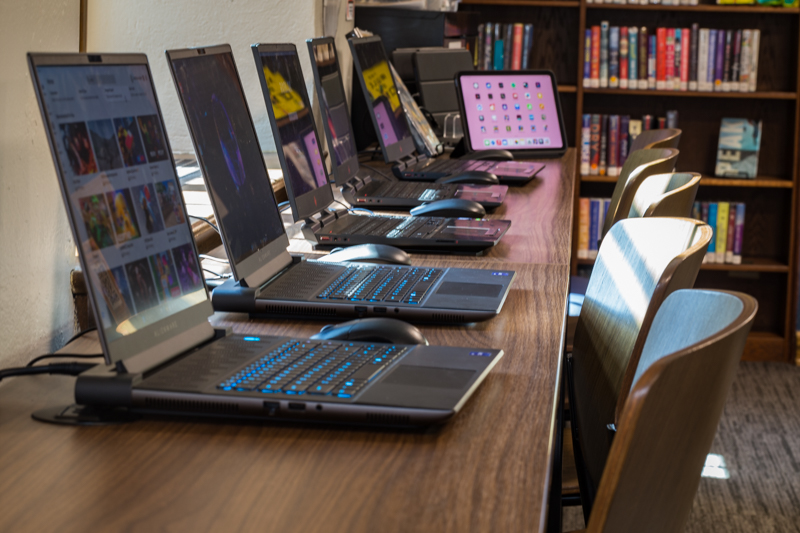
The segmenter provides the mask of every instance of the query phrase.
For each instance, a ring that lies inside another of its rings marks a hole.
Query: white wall
[[[73,311],[68,272],[78,264],[55,172],[29,72],[25,54],[30,51],[77,51],[79,42],[79,2],[75,0],[27,0],[23,1],[0,1],[0,137],[0,303],[0,368],[19,365],[36,355],[56,349],[72,334]]]

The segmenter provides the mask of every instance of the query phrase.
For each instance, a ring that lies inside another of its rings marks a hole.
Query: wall
[[[0,1],[0,105],[0,274],[0,302],[0,368],[19,365],[36,355],[56,349],[73,333],[73,311],[68,272],[78,264],[54,168],[27,64],[26,53],[30,51],[77,51],[79,40],[79,2],[75,0]]]

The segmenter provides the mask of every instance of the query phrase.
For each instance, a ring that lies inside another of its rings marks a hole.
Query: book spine
[[[760,29],[753,29],[751,36],[751,52],[750,63],[749,86],[749,91],[754,93],[757,89],[757,78],[759,59],[760,35]]]
[[[714,91],[714,83],[716,59],[717,34],[717,30],[711,28],[709,31],[708,56],[708,60],[706,80],[710,91]]]
[[[680,90],[681,65],[682,55],[682,28],[674,28],[674,52],[673,50],[674,59],[672,85],[672,90]]]
[[[715,71],[713,80],[714,82],[714,92],[722,92],[722,85],[724,74],[725,37],[725,30],[717,30],[716,42]]]
[[[607,150],[608,144],[608,115],[602,114],[600,122],[601,125],[600,130],[600,150],[599,173],[602,176],[607,175],[607,158],[608,154]]]
[[[699,24],[693,23],[691,28],[689,52],[690,53],[689,66],[688,91],[698,91],[698,58]]]
[[[674,28],[666,28],[665,51],[665,89],[670,90],[674,89],[674,83],[676,72],[675,68],[676,60],[676,33]]]
[[[709,202],[701,202],[701,219],[704,223],[708,224],[709,218]],[[704,263],[709,262],[710,254],[709,252],[710,248],[707,248],[707,252],[702,261]],[[713,239],[713,232],[712,237]]]
[[[601,32],[600,26],[593,26],[592,28],[591,69],[591,88],[599,88],[600,64],[600,54]]]
[[[743,235],[745,220],[745,203],[738,203],[736,207],[736,220],[734,242],[733,264],[741,264],[742,260],[742,251]]]
[[[647,28],[643,26],[639,31],[639,35],[638,39],[639,43],[639,56],[638,79],[638,89],[643,90],[648,89],[648,72],[649,67],[648,54],[649,40]]]
[[[657,39],[655,35],[651,35],[647,38],[649,39],[648,53],[647,88],[652,89],[656,89],[656,47],[657,49],[656,41]]]
[[[483,51],[485,36],[485,24],[481,23],[478,27],[478,35],[476,43],[476,47],[474,61],[474,66],[476,70],[482,70],[483,64],[484,51]]]
[[[619,37],[620,41],[619,46],[619,87],[623,89],[628,89],[629,69],[629,43],[628,28],[623,26],[619,28]]]
[[[608,88],[609,66],[609,25],[608,21],[602,21],[600,28],[600,55],[599,78],[599,86],[602,88]]]
[[[667,49],[667,30],[663,27],[656,28],[656,49],[655,53],[656,71],[656,84],[655,88],[658,90],[662,90],[666,89],[667,59],[666,55]]]
[[[609,27],[609,88],[619,88],[619,78],[620,40],[619,27]]]
[[[733,263],[733,250],[735,237],[736,203],[730,203],[729,210],[728,222],[727,239],[725,257],[725,263]]]
[[[654,129],[653,126],[653,116],[648,114],[642,116],[642,127],[643,131]]]
[[[702,220],[701,215],[701,204],[699,201],[695,201],[693,205],[692,212],[692,218],[696,220]]]
[[[680,81],[679,88],[682,92],[688,90],[690,63],[691,59],[691,30],[688,28],[684,28],[681,32],[681,51],[680,74]]]
[[[600,217],[601,201],[596,198],[591,198],[590,201],[589,237],[588,250],[588,257],[591,259],[596,259],[598,248],[597,243],[599,239]]]
[[[602,208],[603,216],[601,222],[598,229],[598,233],[601,234],[602,232],[602,228],[604,227],[605,219],[608,214],[610,207],[610,198],[606,198],[601,200],[602,204]],[[602,235],[598,235],[598,242],[601,236]],[[599,242],[598,247],[599,249]]]
[[[731,68],[730,90],[738,92],[740,83],[741,46],[742,40],[742,30],[738,29],[734,35]]]
[[[579,203],[579,217],[578,240],[578,248],[577,255],[579,259],[588,259],[589,237],[590,209],[590,198],[580,198]]]
[[[522,23],[515,23],[512,28],[513,33],[511,67],[512,70],[520,70],[522,67],[522,56],[523,40],[524,28]]]
[[[629,123],[630,119],[629,115],[624,115],[620,117],[619,133],[619,159],[618,163],[620,171],[627,158],[629,149]]]
[[[599,175],[600,149],[601,117],[597,114],[593,114],[591,117],[590,142],[590,175]]]
[[[522,65],[522,69],[529,69],[531,62],[530,60],[533,46],[533,36],[534,28],[533,24],[529,23],[523,26],[523,42]]]
[[[619,115],[611,115],[608,119],[608,154],[607,175],[612,176],[619,176],[619,171],[618,161],[619,155]]]
[[[591,81],[592,75],[591,71],[592,63],[591,65],[592,57],[592,29],[588,27],[585,31],[584,46],[583,84],[584,89],[585,88],[591,87]]]
[[[745,92],[749,91],[749,81],[751,57],[751,39],[752,33],[750,29],[744,29],[742,32],[742,40],[740,61],[739,86],[739,92]]]
[[[678,128],[678,110],[666,110],[666,128]]]
[[[716,263],[716,247],[717,227],[716,229],[717,221],[717,203],[709,203],[708,212],[708,224],[712,230],[712,237],[708,245],[706,257],[707,257],[709,263]]]
[[[638,27],[632,26],[628,29],[629,43],[628,49],[629,51],[629,82],[628,89],[638,89]]]
[[[629,119],[629,129],[628,127],[629,135],[629,142],[633,143],[638,136],[642,131],[643,128],[642,121],[637,119]]]
[[[657,117],[657,125],[658,123],[657,129],[664,129],[667,127],[666,124],[666,117]]]
[[[513,52],[514,25],[510,23],[504,26],[504,34],[503,47],[504,51],[503,56],[503,70],[511,70],[511,64]]]
[[[504,54],[503,31],[503,25],[499,23],[495,23],[494,28],[494,37],[493,60],[493,70],[502,70],[504,66]]]
[[[724,263],[726,251],[729,211],[729,202],[719,202],[717,205],[717,217],[716,258],[716,263]]]
[[[725,33],[725,41],[723,61],[722,91],[726,92],[730,91],[732,52],[733,54],[733,31],[728,29]]]
[[[484,53],[483,58],[483,65],[482,70],[492,70],[493,54],[493,46],[494,24],[488,21],[485,28],[484,46],[483,49]]]
[[[582,117],[581,140],[581,156],[580,171],[581,175],[590,175],[591,157],[591,115],[585,114]]]
[[[707,91],[708,54],[708,50],[710,33],[709,29],[705,28],[699,30],[698,55],[697,78],[697,86],[699,91]]]

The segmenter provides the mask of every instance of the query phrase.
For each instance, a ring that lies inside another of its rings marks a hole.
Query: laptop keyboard
[[[447,218],[437,217],[419,217],[351,215],[338,220],[336,224],[336,234],[341,235],[377,236],[391,238],[418,238],[422,239],[429,238],[446,222]],[[320,238],[321,241],[326,239]]]
[[[414,199],[427,202],[433,201],[449,197],[451,192],[452,186],[430,184],[424,183],[396,182],[376,183],[374,182],[358,192],[359,195],[378,198]]]
[[[289,340],[240,370],[219,384],[217,388],[228,391],[258,391],[264,393],[304,394],[348,398],[353,396],[374,379],[395,360],[409,349],[392,345],[327,341]]]
[[[482,160],[470,160],[468,161],[455,159],[437,158],[430,163],[423,166],[410,168],[409,172],[437,173],[448,175],[456,172],[477,171],[488,171],[497,163],[494,161]]]
[[[349,267],[315,298],[317,299],[401,303],[418,305],[438,278],[444,273],[443,269],[420,267],[408,267],[361,265],[354,265]]]

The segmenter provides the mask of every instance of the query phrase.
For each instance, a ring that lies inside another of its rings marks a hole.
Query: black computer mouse
[[[462,173],[443,177],[436,180],[436,183],[451,184],[483,184],[490,185],[499,183],[499,179],[496,175],[489,172],[481,171],[466,171]]]
[[[471,160],[486,160],[509,161],[514,160],[514,156],[510,151],[501,149],[494,149],[490,150],[479,150],[468,153],[460,157],[460,159]]]
[[[400,249],[389,245],[377,244],[361,244],[332,250],[331,253],[317,260],[323,262],[362,262],[380,264],[390,264],[409,265],[411,261],[410,256],[404,251]]]
[[[428,345],[428,341],[416,327],[406,322],[391,318],[364,318],[337,324],[328,325],[322,328],[319,333],[310,338],[317,340],[343,340],[373,342],[384,342],[398,344],[415,344]]]
[[[483,218],[486,214],[485,208],[480,204],[474,201],[462,199],[451,198],[449,199],[439,200],[421,205],[410,210],[410,215],[416,216],[462,217],[471,218]]]

